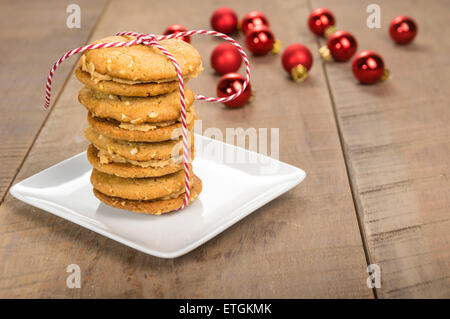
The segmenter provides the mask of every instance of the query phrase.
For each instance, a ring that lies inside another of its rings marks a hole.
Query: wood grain
[[[0,6],[0,40],[3,44],[0,48],[0,91],[2,98],[2,115],[0,119],[0,160],[2,164],[0,168],[0,204],[44,121],[48,113],[42,111],[44,87],[44,81],[52,63],[66,51],[85,42],[105,4],[105,0],[95,2],[86,0],[76,2],[82,7],[82,24],[80,29],[69,29],[66,24],[67,15],[66,8],[73,1],[25,1],[1,1]],[[74,60],[64,64],[58,69],[52,95],[56,98],[75,62]]]
[[[205,128],[218,127],[223,131],[228,127],[280,127],[280,159],[306,170],[308,174],[306,181],[295,189],[275,200],[189,254],[173,260],[163,260],[143,254],[71,223],[17,201],[8,195],[0,208],[0,296],[17,297],[194,297],[350,297],[373,298],[372,291],[366,287],[366,263],[343,157],[324,76],[321,68],[314,68],[309,79],[301,85],[293,83],[282,70],[278,56],[269,56],[251,59],[254,72],[252,82],[256,95],[254,102],[242,109],[230,110],[218,105],[198,102],[196,108]],[[121,30],[160,33],[169,23],[181,23],[190,29],[209,28],[208,17],[223,1],[205,1],[153,2],[150,9],[148,1],[111,1],[92,38],[99,38]],[[77,102],[76,95],[80,85],[72,76],[17,177],[18,181],[85,149],[87,144],[82,135],[86,112]],[[266,0],[257,4],[240,1],[227,2],[241,16],[255,7],[269,14],[274,30],[285,44],[300,41],[313,47],[315,41],[303,25],[309,12],[306,1],[287,1],[274,6],[272,1]],[[191,84],[195,91],[214,95],[217,78],[209,68],[208,53],[219,42],[211,39],[194,38],[193,43],[203,55],[206,71]],[[66,289],[66,266],[73,263],[80,265],[82,273],[82,289]]]
[[[380,265],[382,273],[382,286],[377,295],[384,298],[415,298],[450,297],[450,169],[449,165],[450,151],[449,127],[450,119],[450,92],[448,88],[450,62],[446,53],[450,50],[448,15],[450,1],[423,2],[419,1],[377,1],[381,8],[382,29],[370,29],[366,27],[366,7],[373,1],[312,1],[314,7],[326,6],[336,14],[339,28],[353,32],[359,42],[359,49],[375,50],[382,55],[393,76],[386,82],[371,86],[358,85],[352,75],[350,64],[329,63],[326,67],[345,148],[345,152],[360,218],[363,225],[371,263]],[[400,14],[409,15],[417,21],[419,28],[418,36],[410,46],[396,46],[387,34],[390,19]]]

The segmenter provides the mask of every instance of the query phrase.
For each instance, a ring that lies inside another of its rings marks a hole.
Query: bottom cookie
[[[130,200],[106,195],[93,188],[94,195],[101,201],[107,205],[114,207],[132,211],[134,212],[157,215],[174,211],[180,208],[184,201],[184,193],[179,196],[179,197],[171,199],[151,200],[147,201],[143,200]],[[195,175],[192,175],[192,184],[190,192],[190,197],[189,204],[196,199],[202,190],[202,180]]]

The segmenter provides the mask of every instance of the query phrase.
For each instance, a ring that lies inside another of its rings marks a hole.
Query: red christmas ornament
[[[306,46],[299,44],[293,44],[286,48],[282,55],[282,64],[284,68],[292,77],[296,82],[301,82],[307,77],[307,73],[311,67],[313,63],[313,57],[310,51]]]
[[[235,72],[239,69],[242,61],[242,57],[236,47],[229,43],[222,43],[216,47],[213,51],[211,55],[211,64],[215,71],[219,74],[223,74]]]
[[[315,34],[319,36],[328,36],[335,30],[334,26],[335,24],[335,20],[334,16],[331,11],[325,8],[318,8],[313,10],[310,15],[308,19],[308,25],[310,30]]]
[[[227,97],[235,93],[242,88],[245,81],[245,77],[237,73],[229,73],[222,76],[219,80],[217,87],[217,93],[218,97]],[[234,108],[242,106],[248,102],[251,96],[251,88],[250,83],[246,88],[243,93],[236,98],[228,102],[223,103],[227,106]]]
[[[273,34],[267,26],[261,25],[248,30],[246,34],[246,44],[249,50],[255,55],[265,55],[269,52],[278,53],[281,48],[281,42],[275,39]]]
[[[398,44],[404,45],[412,42],[418,32],[418,28],[414,20],[406,16],[397,16],[391,21],[389,29],[390,35],[393,40]]]
[[[361,83],[368,84],[372,84],[377,82],[381,80],[386,80],[389,75],[389,70],[385,69],[383,60],[380,55],[372,51],[363,51],[358,53],[352,63],[352,68],[354,75]]]
[[[348,32],[339,30],[331,34],[327,42],[327,46],[324,46],[319,49],[320,54],[323,59],[328,62],[333,58],[336,62],[344,62],[349,60],[355,53],[357,49],[357,42],[353,35]]]
[[[211,25],[214,30],[225,34],[229,35],[237,30],[238,19],[236,14],[231,8],[223,7],[218,9],[212,14],[211,19]]]
[[[254,10],[249,12],[248,12],[241,21],[241,25],[240,26],[244,34],[245,34],[250,30],[257,26],[264,26],[269,27],[269,22],[266,16],[261,12]]]
[[[166,35],[182,32],[184,32],[188,30],[183,26],[179,24],[172,24],[164,31],[164,35]],[[188,43],[190,43],[190,37],[188,36],[184,36],[179,38],[179,39],[183,40]]]

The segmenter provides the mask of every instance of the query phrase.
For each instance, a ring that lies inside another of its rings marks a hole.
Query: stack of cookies
[[[169,59],[156,48],[141,45],[127,47],[98,49],[87,51],[82,55],[75,72],[77,77],[84,85],[79,94],[79,101],[87,108],[89,125],[85,131],[85,136],[90,142],[87,153],[88,159],[94,168],[91,177],[95,196],[107,205],[138,212],[158,215],[175,210],[181,207],[184,201],[185,186],[184,179],[184,165],[182,153],[180,97],[175,69]],[[178,38],[159,41],[177,60],[181,68],[185,82],[202,72],[202,63],[200,55],[194,47]],[[193,108],[194,94],[189,88],[185,86],[187,118],[187,126],[190,132],[190,155],[192,160],[193,154],[194,136],[192,132],[196,115]],[[190,163],[190,201],[196,200],[202,188],[202,182],[192,171]],[[93,43],[130,41],[134,37],[114,36],[99,40]]]

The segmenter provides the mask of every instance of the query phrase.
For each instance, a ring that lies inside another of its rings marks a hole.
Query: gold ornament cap
[[[252,103],[255,99],[255,92],[256,91],[252,90],[251,94],[247,103]]]
[[[384,73],[380,80],[384,82],[385,81],[389,78],[390,74],[390,73],[389,69],[385,69],[384,72]]]
[[[335,26],[331,25],[332,26],[328,26],[324,31],[324,34],[325,38],[328,38],[337,30]]]
[[[330,62],[332,59],[331,52],[327,46],[322,46],[319,50],[320,55],[322,59],[326,62]]]
[[[291,75],[294,81],[298,82],[299,83],[303,81],[307,78],[307,74],[308,70],[302,65],[300,64],[295,67],[291,69]]]
[[[278,54],[281,50],[282,48],[282,44],[280,40],[279,39],[275,39],[272,50],[270,51],[274,54]]]

